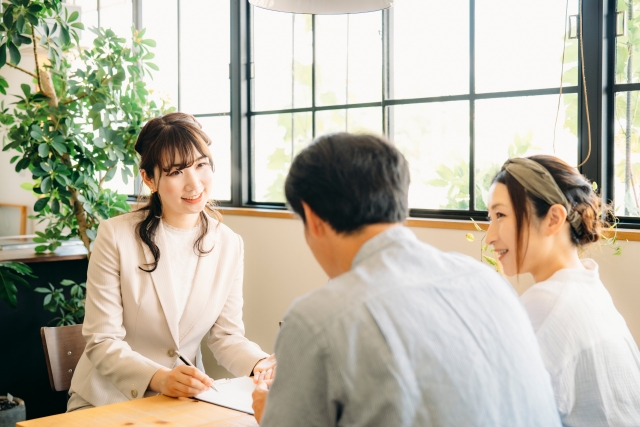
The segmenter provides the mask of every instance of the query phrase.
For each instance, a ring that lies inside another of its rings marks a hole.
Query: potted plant
[[[26,408],[23,400],[18,398],[14,398],[10,393],[5,396],[0,396],[0,427],[14,427],[17,422],[26,420]]]
[[[77,30],[84,29],[77,12],[69,14],[59,0],[12,0],[3,3],[4,11],[0,25],[0,73],[4,67],[11,67],[31,76],[35,87],[22,83],[12,110],[2,105],[0,120],[7,134],[4,150],[18,151],[11,160],[17,171],[30,170],[34,181],[32,189],[39,197],[34,205],[35,219],[46,225],[46,231],[38,233],[36,252],[55,251],[62,241],[77,237],[82,241],[89,255],[101,220],[130,209],[126,195],[104,188],[104,183],[111,180],[119,169],[125,183],[137,173],[134,145],[141,128],[149,118],[162,114],[166,109],[152,101],[143,78],[159,68],[150,61],[155,56],[149,49],[155,46],[155,41],[143,38],[145,30],[133,30],[131,39],[121,38],[110,30],[92,29],[96,36],[90,48],[80,46]],[[35,70],[28,70],[21,66],[20,46],[34,46]],[[0,75],[0,92],[7,94],[9,83]],[[46,53],[47,59],[40,59],[38,49]]]

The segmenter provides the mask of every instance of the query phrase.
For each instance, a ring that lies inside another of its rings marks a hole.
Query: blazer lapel
[[[207,250],[213,247],[212,251],[209,254],[199,257],[197,265],[192,288],[188,298],[178,326],[179,334],[179,341],[183,339],[192,328],[209,302],[209,297],[213,287],[220,254],[221,247],[216,227],[217,223],[214,219],[209,219],[209,231],[203,240],[203,249]]]
[[[151,274],[152,280],[166,318],[172,337],[177,348],[179,348],[178,317],[177,307],[173,287],[172,274],[163,225],[161,220],[157,230],[155,242],[160,251],[160,258],[157,267]],[[153,263],[154,259],[147,245],[141,242],[147,263]]]

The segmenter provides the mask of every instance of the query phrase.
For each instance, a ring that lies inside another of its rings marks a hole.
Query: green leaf
[[[40,188],[43,194],[46,194],[50,192],[52,184],[50,176],[46,176],[42,181],[40,185]],[[34,208],[34,210],[38,211],[39,209]],[[40,199],[36,204],[42,200],[44,199]]]
[[[159,71],[159,67],[155,64],[150,62],[145,62],[145,65],[150,68],[156,71]]]
[[[4,66],[6,64],[7,58],[6,43],[1,45],[0,46],[0,68]]]
[[[47,305],[51,303],[52,298],[52,294],[49,294],[45,296],[44,300],[43,305]]]
[[[150,39],[143,39],[145,40],[141,40],[141,43],[147,46],[154,47],[156,47],[156,42],[154,40]]]
[[[31,89],[30,85],[26,84],[22,83],[24,84],[21,84],[21,88],[25,96],[28,97],[31,95]],[[38,128],[39,130],[39,127]]]
[[[49,156],[49,146],[48,144],[43,142],[38,147],[38,152],[41,157],[46,158]]]
[[[114,178],[117,168],[116,167],[112,167],[112,168],[108,170],[105,176],[105,181],[107,182]]]
[[[38,212],[44,209],[44,208],[47,204],[49,200],[49,197],[45,197],[38,199],[34,205],[34,211]]]
[[[16,28],[19,33],[24,33],[25,31],[25,20],[24,15],[19,15],[16,21]]]
[[[67,153],[67,147],[62,143],[55,140],[53,140],[51,144],[56,151],[61,155]]]
[[[74,281],[67,279],[65,279],[60,282],[63,286],[75,285],[76,283]]]
[[[41,293],[50,293],[51,291],[50,289],[41,287],[39,287],[33,290],[36,292]]]
[[[60,211],[60,204],[59,200],[55,199],[53,199],[51,205],[51,213],[58,215]]]
[[[21,59],[21,55],[18,49],[12,42],[8,42],[8,47],[11,61],[14,65],[18,65],[19,64]]]
[[[41,253],[46,251],[48,247],[47,245],[39,245],[38,247],[37,245],[35,249],[34,249],[37,253]]]
[[[84,30],[85,28],[84,24],[80,22],[76,22],[76,23],[71,24],[71,27],[78,28],[76,29]]]
[[[473,234],[471,233],[467,233],[466,236],[465,235],[467,241],[472,242],[476,239],[475,238]]]
[[[32,182],[25,182],[20,185],[20,189],[21,188],[28,191],[33,191],[34,185],[34,183]]]
[[[68,19],[68,22],[72,22],[78,19],[79,18],[79,14],[78,11],[73,11],[75,12],[72,12]]]

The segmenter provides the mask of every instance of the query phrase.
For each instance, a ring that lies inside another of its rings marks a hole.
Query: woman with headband
[[[590,184],[577,170],[556,157],[541,155],[508,160],[494,179],[489,194],[488,206],[491,223],[486,238],[495,251],[507,276],[530,272],[536,282],[522,293],[521,300],[527,310],[539,343],[545,365],[550,375],[563,424],[569,426],[640,426],[640,352],[624,320],[615,307],[609,294],[599,278],[598,265],[591,259],[579,259],[579,248],[599,240],[603,224],[603,205]]]

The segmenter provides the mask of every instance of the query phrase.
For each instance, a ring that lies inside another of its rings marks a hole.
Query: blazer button
[[[173,349],[169,349],[167,353],[169,357],[174,357],[175,355],[175,351]]]
[[[132,389],[131,394],[133,398],[137,398],[138,394],[137,390],[133,390]]]

